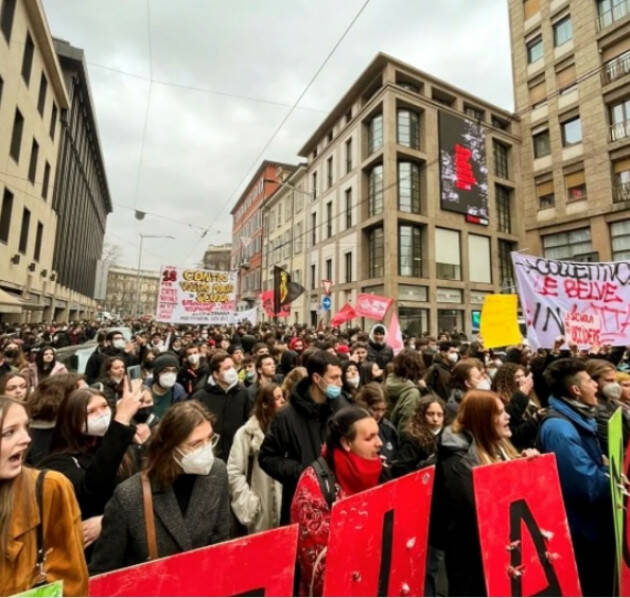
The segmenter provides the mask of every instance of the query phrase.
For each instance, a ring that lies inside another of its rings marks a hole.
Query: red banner
[[[357,296],[355,312],[356,311],[357,315],[375,320],[383,320],[386,313],[393,301],[393,299],[389,297],[385,297],[371,294],[362,293]]]
[[[332,327],[337,327],[344,323],[353,319],[357,317],[357,314],[354,309],[350,304],[346,303],[332,318],[330,323]]]
[[[290,316],[290,305],[285,305],[281,311],[274,315],[274,290],[269,290],[260,294],[259,297],[263,308],[267,316],[271,318],[275,316],[283,318],[286,318]]]
[[[324,584],[324,596],[423,596],[427,552],[429,519],[433,486],[434,468],[429,467],[367,491],[349,497],[334,504],[332,508]]]
[[[93,577],[89,582],[89,596],[228,596],[239,595],[262,596],[292,596],[296,554],[298,526],[292,525],[160,559]]]
[[[473,468],[473,481],[481,550],[488,596],[582,596],[558,475],[555,455],[547,454],[533,459],[523,459]]]

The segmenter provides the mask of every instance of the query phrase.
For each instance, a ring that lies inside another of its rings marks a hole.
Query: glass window
[[[553,25],[554,42],[554,46],[556,47],[560,46],[572,39],[572,26],[570,16],[568,16]]]
[[[590,227],[565,232],[543,236],[543,253],[545,258],[558,260],[567,259],[583,258],[588,256],[593,253]]]
[[[15,10],[16,0],[3,0],[0,15],[0,28],[8,44],[10,41]]]
[[[314,200],[317,196],[317,172],[313,172],[312,175],[312,194]]]
[[[500,239],[498,240],[499,260],[499,283],[502,291],[506,290],[514,285],[514,279],[512,262],[510,253],[516,249],[516,244],[513,242]]]
[[[311,290],[315,290],[316,288],[316,265],[314,264],[310,266],[310,270]]]
[[[561,123],[563,147],[579,144],[582,140],[581,123],[579,116]]]
[[[41,254],[41,250],[43,235],[43,224],[40,222],[38,222],[36,233],[36,238],[34,252],[34,257],[33,255],[35,261],[39,262]]]
[[[575,201],[587,199],[587,194],[584,171],[579,171],[574,173],[565,175],[565,183],[567,194],[567,201]]]
[[[347,283],[352,282],[352,252],[345,252],[345,282]]]
[[[500,185],[496,185],[495,189],[496,191],[496,196],[497,218],[498,216],[497,227],[498,231],[501,232],[511,234],[511,190]]]
[[[352,169],[352,138],[350,138],[346,141],[345,145],[346,159],[346,173],[349,173]]]
[[[618,202],[630,201],[630,158],[619,160],[613,164],[614,177],[613,186],[613,201]]]
[[[398,250],[399,254],[398,267],[398,272],[399,276],[403,276],[422,277],[422,235],[420,226],[414,225],[399,225],[399,230],[398,241],[399,245]]]
[[[469,234],[468,239],[469,275],[470,282],[492,283],[490,249],[490,238],[484,236]]]
[[[346,225],[346,229],[352,228],[352,189],[350,188],[345,191],[345,207]]]
[[[613,261],[619,261],[630,260],[630,219],[617,222],[611,223],[610,228],[612,255]]]
[[[530,64],[535,62],[543,57],[543,45],[541,37],[538,37],[533,40],[527,44],[527,57]]]
[[[333,233],[333,223],[332,204],[332,200],[326,204],[326,224],[327,238],[332,237]]]
[[[27,250],[31,215],[30,210],[24,207],[23,213],[19,243],[19,252],[25,255]]]
[[[495,170],[495,175],[505,179],[509,179],[509,147],[493,139],[493,150]]]
[[[419,116],[417,112],[407,109],[399,109],[397,112],[397,141],[399,145],[415,149],[419,149]]]
[[[37,168],[39,145],[35,139],[33,139],[29,166],[28,177],[29,181],[34,184],[35,182]]]
[[[444,332],[451,333],[455,332],[459,333],[463,332],[463,310],[449,310],[437,309],[438,323],[438,333]]]
[[[50,174],[50,164],[46,161],[45,166],[42,188],[42,198],[45,199],[47,198],[49,184]]]
[[[482,121],[484,117],[483,111],[478,109],[471,106],[465,105],[464,108],[464,113],[469,117],[476,121]]]
[[[609,106],[609,114],[611,130],[611,141],[616,141],[628,137],[630,134],[630,99],[625,100]]]
[[[333,280],[332,265],[332,259],[328,258],[325,263],[326,273],[326,280],[330,280],[331,281]]]
[[[45,105],[47,89],[47,80],[43,72],[40,81],[39,95],[37,108],[40,115],[43,115]]]
[[[368,251],[369,273],[369,278],[381,278],[384,274],[384,242],[383,227],[378,227],[369,231],[368,236]]]
[[[333,160],[332,156],[327,159],[327,185],[329,189],[332,186],[333,182]]]
[[[368,215],[373,216],[383,212],[383,165],[375,165],[369,173],[368,192]]]
[[[403,212],[420,214],[420,168],[417,163],[409,162],[398,162],[398,209]]]
[[[449,229],[435,228],[435,235],[436,275],[438,279],[451,280],[461,280],[461,265],[460,242],[460,236],[459,231],[447,230]]]
[[[311,216],[311,229],[312,245],[316,245],[317,241],[317,215],[318,214],[314,213]]]
[[[550,146],[549,131],[545,130],[533,135],[534,155],[535,158],[540,158],[546,156],[550,154]]]
[[[20,111],[16,108],[10,149],[10,155],[18,164],[19,162],[20,153],[24,120]]]
[[[24,48],[22,67],[21,73],[24,80],[27,86],[30,84],[30,78],[31,74],[34,51],[34,45],[30,33],[27,32],[26,36],[26,40]]]
[[[8,243],[12,213],[13,201],[13,195],[9,190],[5,188],[3,195],[0,213],[0,242]]]
[[[546,209],[554,207],[555,205],[554,187],[553,180],[550,181],[536,182],[536,194],[538,199],[539,205],[539,209]]]
[[[381,148],[383,144],[383,117],[381,113],[371,120],[368,126],[368,154],[370,154]]]
[[[429,310],[425,308],[399,306],[398,311],[399,319],[399,323],[402,333],[408,336],[420,336],[421,334],[429,332]]]

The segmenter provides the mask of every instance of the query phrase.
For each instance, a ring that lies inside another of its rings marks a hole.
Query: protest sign
[[[255,307],[248,310],[238,311],[234,313],[233,318],[231,324],[238,324],[246,320],[250,322],[254,326],[256,326],[258,322],[257,308]]]
[[[423,596],[427,550],[429,518],[433,485],[434,467],[429,467],[367,491],[354,495],[335,503],[332,507],[324,583],[324,596],[398,596],[402,595]]]
[[[608,421],[608,454],[610,477],[610,481],[615,539],[616,568],[620,585],[621,581],[623,550],[624,516],[623,467],[624,458],[622,424],[622,410],[620,406]]]
[[[518,344],[523,340],[518,326],[517,311],[517,295],[509,294],[491,294],[485,296],[480,319],[480,334],[486,349]]]
[[[595,345],[609,344],[614,345],[630,345],[630,262],[591,263],[559,261],[540,258],[513,252],[512,258],[518,284],[520,300],[528,331],[528,340],[533,347],[552,348],[557,336],[566,336],[567,342],[572,342],[585,349]]]
[[[281,310],[277,313],[274,313],[274,290],[268,290],[260,294],[259,297],[263,309],[268,317],[272,318],[275,316],[283,318],[286,318],[290,316],[290,305],[288,304],[281,306]]]
[[[482,558],[488,596],[581,596],[576,564],[563,501],[554,453],[533,458],[515,460],[473,468],[473,484]]]
[[[89,596],[230,596],[237,595],[260,596],[292,596],[297,543],[298,525],[291,525],[207,547],[181,553],[168,557],[92,577],[89,582]]]
[[[393,298],[364,293],[357,294],[357,297],[355,311],[358,316],[376,320],[382,320],[393,301]]]
[[[57,581],[30,589],[13,596],[16,597],[22,597],[39,598],[48,597],[61,598],[63,595],[63,580],[57,580]]]
[[[236,307],[236,290],[237,276],[235,271],[214,271],[192,268],[182,268],[175,266],[163,266],[161,272],[156,319],[161,322],[167,322],[177,324],[231,324]]]

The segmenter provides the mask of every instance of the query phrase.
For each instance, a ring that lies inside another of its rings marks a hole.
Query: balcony
[[[613,186],[613,203],[620,203],[630,201],[630,183],[618,183]]]
[[[604,69],[602,73],[602,81],[603,85],[610,83],[629,73],[630,73],[630,52],[627,52],[608,62],[604,65]]]
[[[625,138],[630,137],[630,120],[626,120],[618,123],[613,123],[610,127],[610,138],[611,142],[615,142],[621,140]]]
[[[620,20],[630,13],[630,0],[623,0],[623,1],[615,5],[610,9],[599,14],[598,25],[600,31],[609,26],[614,22]]]

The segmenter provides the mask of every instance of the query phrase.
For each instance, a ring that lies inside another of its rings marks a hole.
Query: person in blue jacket
[[[539,447],[542,452],[555,452],[558,469],[583,595],[588,596],[612,595],[614,574],[614,538],[613,519],[607,463],[598,439],[595,412],[597,404],[597,384],[588,374],[584,363],[574,358],[563,358],[555,361],[545,369],[544,376],[550,391],[549,411],[544,418],[539,431]]]

